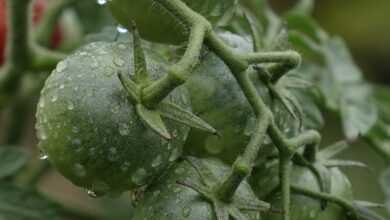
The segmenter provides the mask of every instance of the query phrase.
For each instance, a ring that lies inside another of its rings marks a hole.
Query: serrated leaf
[[[63,220],[67,218],[61,216],[62,210],[60,206],[52,202],[45,198],[34,190],[24,189],[19,188],[15,186],[5,183],[0,183],[0,219],[9,220]]]
[[[303,14],[291,13],[289,13],[284,16],[290,30],[296,31],[304,34],[310,38],[311,39],[318,43],[328,39],[328,35],[326,33],[313,18]]]
[[[170,140],[172,137],[169,132],[165,124],[161,118],[160,114],[158,111],[154,110],[150,110],[146,108],[141,104],[137,104],[136,107],[137,113],[143,122],[154,131],[161,136],[166,139]]]
[[[323,162],[324,165],[328,167],[357,167],[368,168],[368,167],[365,163],[357,161],[347,160],[343,160],[331,159],[333,160],[328,160]]]
[[[15,147],[1,147],[0,150],[0,159],[1,157],[0,164],[0,179],[3,178],[11,176],[21,169],[26,163],[28,159],[28,156],[26,152],[22,150]]]
[[[346,141],[339,141],[325,148],[319,152],[317,156],[319,160],[325,161],[330,159],[338,155],[350,147]]]
[[[213,134],[217,134],[217,131],[210,125],[206,122],[189,111],[184,109],[177,105],[169,102],[163,102],[158,105],[158,110],[162,116],[183,124],[193,128],[199,129]]]
[[[350,53],[343,40],[337,38],[332,38],[324,42],[323,51],[324,58],[330,72],[329,77],[330,83],[322,90],[332,90],[334,94],[332,97],[326,97],[334,100],[335,106],[340,113],[342,119],[345,136],[350,140],[354,140],[368,132],[375,123],[377,119],[377,109],[374,100],[372,90],[369,84],[365,83],[361,70],[357,67],[350,54]]]

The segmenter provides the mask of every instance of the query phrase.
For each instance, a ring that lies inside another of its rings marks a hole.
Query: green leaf
[[[66,218],[60,216],[63,214],[60,206],[50,201],[38,193],[34,190],[28,189],[22,189],[12,185],[4,183],[0,183],[0,219],[9,220],[65,220]]]
[[[330,99],[334,106],[329,106],[332,108],[339,111],[341,116],[345,135],[350,140],[355,140],[361,135],[367,134],[377,120],[377,109],[374,100],[371,86],[364,81],[361,70],[355,64],[343,40],[339,38],[332,38],[324,43],[323,52],[326,64],[330,72],[328,80],[330,80],[326,86],[322,88],[325,95],[329,89],[333,92],[325,98]]]
[[[23,168],[27,161],[28,160],[28,156],[26,152],[18,148],[12,147],[1,147],[0,150],[0,159],[1,157],[0,164],[0,178],[3,178],[11,176],[17,172],[22,168]]]
[[[145,124],[158,134],[164,138],[169,140],[172,138],[166,126],[161,118],[161,117],[159,112],[155,110],[150,110],[146,108],[141,104],[137,104],[136,107],[137,113]]]
[[[162,116],[183,124],[193,128],[199,129],[213,134],[217,134],[217,131],[213,127],[203,120],[195,115],[191,112],[182,108],[179,106],[175,104],[166,102],[163,102],[158,105],[158,110]]]

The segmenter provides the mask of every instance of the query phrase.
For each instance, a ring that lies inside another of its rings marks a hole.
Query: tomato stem
[[[6,61],[0,72],[0,108],[5,106],[11,101],[10,97],[18,91],[20,83],[27,69],[36,70],[51,70],[58,62],[58,61],[64,58],[64,54],[57,53],[38,46],[31,38],[31,25],[29,21],[30,19],[31,7],[31,0],[7,0],[7,19],[8,23],[7,40]]]
[[[349,212],[353,218],[351,219],[359,219],[355,209],[353,205],[349,202],[343,199],[336,196],[331,195],[327,193],[316,192],[299,186],[291,185],[291,190],[296,193],[300,194],[313,198],[321,200],[325,200],[339,205]]]
[[[143,92],[142,103],[149,107],[154,107],[160,103],[163,99],[177,87],[181,85],[186,81],[193,69],[199,62],[199,56],[202,48],[205,35],[209,28],[209,25],[204,23],[205,22],[201,22],[193,25],[189,38],[189,42],[186,50],[183,56],[179,62],[169,68],[167,74],[144,89]]]
[[[3,72],[0,76],[0,94],[1,96],[0,101],[3,102],[9,95],[14,93],[18,88],[22,74],[28,65],[30,60],[30,51],[28,46],[29,38],[29,6],[30,0],[7,0],[7,17],[8,25],[6,51],[6,62],[2,70]],[[0,106],[4,105],[2,102]]]

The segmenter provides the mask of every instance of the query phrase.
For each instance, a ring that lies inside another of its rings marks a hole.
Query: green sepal
[[[148,109],[141,104],[136,104],[136,109],[137,113],[143,122],[159,135],[168,140],[172,139],[172,137],[167,128],[161,117],[160,113],[156,110],[152,110]]]
[[[132,30],[134,54],[133,56],[134,58],[134,68],[135,72],[134,79],[135,83],[140,84],[144,84],[150,81],[150,77],[147,70],[147,65],[144,51],[142,47],[142,41],[138,31],[134,23],[133,22],[132,26],[133,26]]]
[[[213,134],[217,134],[217,130],[213,128],[213,127],[203,120],[191,112],[182,108],[182,107],[170,102],[163,102],[159,104],[157,108],[161,115],[167,118],[188,126],[194,128],[208,132]]]
[[[368,168],[368,167],[365,163],[358,161],[347,160],[343,160],[331,159],[333,160],[328,160],[323,162],[324,166],[329,167],[355,167]]]
[[[127,76],[123,73],[122,72],[118,72],[117,74],[120,81],[122,85],[126,91],[127,92],[129,101],[134,104],[140,103],[140,94],[141,92],[139,86]]]
[[[318,153],[317,158],[322,161],[325,161],[332,158],[349,148],[349,146],[347,142],[345,141],[340,141],[338,142],[333,144],[325,148]]]

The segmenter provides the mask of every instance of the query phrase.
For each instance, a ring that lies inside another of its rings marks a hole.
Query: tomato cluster
[[[0,0],[0,65],[3,64],[5,57],[5,50],[7,38],[7,22],[8,24],[7,17],[6,4],[6,0]],[[33,24],[35,25],[39,24],[39,22],[44,14],[47,7],[47,1],[45,0],[35,0],[33,3],[33,17],[32,15]],[[61,45],[60,44],[62,41],[62,36],[63,36],[61,28],[57,25],[52,35],[50,46],[52,48],[56,48]]]
[[[236,193],[228,201],[220,199],[219,190],[221,179],[234,172],[227,164],[232,164],[244,150],[255,131],[256,116],[228,66],[217,54],[204,48],[198,65],[194,68],[193,75],[183,86],[179,86],[160,102],[144,106],[145,88],[156,88],[156,82],[165,82],[170,79],[168,59],[162,55],[173,47],[169,44],[181,44],[188,38],[188,24],[174,11],[170,11],[169,1],[151,0],[111,0],[106,3],[118,22],[130,29],[134,27],[131,21],[135,22],[141,36],[149,41],[144,48],[135,41],[95,42],[86,45],[59,63],[46,82],[42,91],[37,111],[37,130],[42,152],[59,171],[76,185],[85,188],[94,196],[140,190],[144,190],[134,214],[134,220],[194,219],[217,220],[240,219],[257,220],[262,219],[258,210],[263,208],[269,212],[271,205],[277,209],[281,204],[277,166],[269,166],[260,171],[255,170],[248,183],[244,177],[236,187]],[[293,220],[316,219],[344,219],[344,211],[336,205],[331,205],[323,211],[320,202],[294,193],[292,203],[297,205],[291,215]],[[185,4],[191,9],[209,20],[214,25],[236,1],[203,0],[199,1],[184,0]],[[327,180],[332,186],[329,194],[352,201],[351,187],[346,177],[337,169],[324,168],[330,174]],[[319,193],[321,184],[313,173],[305,167],[294,166],[291,177],[292,183]],[[222,31],[215,31],[226,43],[240,53],[252,52],[252,43],[247,37]],[[182,121],[192,113],[198,116],[218,130],[219,136],[209,134],[200,130],[188,128]],[[274,101],[266,81],[258,73],[254,72],[248,77],[267,106]],[[275,119],[277,126],[281,124],[295,130],[298,124],[282,117]],[[160,107],[167,101],[175,107],[175,116],[164,114]],[[274,157],[276,152],[271,150],[258,158],[262,161]],[[266,219],[280,219],[280,214],[266,213]],[[275,148],[267,135],[263,144]],[[282,112],[275,104],[271,110]],[[136,40],[136,30],[130,30]],[[270,203],[262,202],[256,198],[263,199]],[[165,132],[172,135],[160,135]]]

